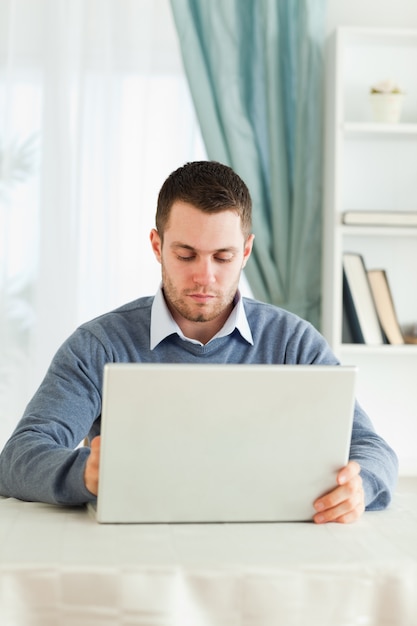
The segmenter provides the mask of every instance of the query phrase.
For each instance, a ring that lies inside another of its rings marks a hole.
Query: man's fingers
[[[86,488],[93,494],[98,495],[99,462],[100,458],[100,436],[96,436],[91,442],[90,449],[90,453],[86,463],[84,474],[84,480]]]
[[[320,524],[329,522],[348,523],[355,521],[362,515],[365,509],[363,491],[362,489],[351,490],[351,489],[346,490],[342,487],[340,487],[330,494],[332,498],[326,499],[322,499],[316,502],[315,507],[318,512],[313,518],[315,522]]]
[[[337,483],[340,485],[348,483],[350,480],[356,476],[359,476],[360,470],[360,465],[355,461],[349,461],[347,465],[338,472],[337,479]]]
[[[100,444],[101,438],[100,436],[96,436],[91,442],[90,449],[91,449],[91,453],[94,457],[95,458],[99,457],[100,449]]]
[[[325,523],[330,522],[349,523],[359,518],[365,510],[364,495],[362,480],[360,476],[360,467],[356,462],[352,461],[338,473],[337,480],[338,485],[335,489],[316,500],[314,506],[317,512],[312,519],[317,523]]]

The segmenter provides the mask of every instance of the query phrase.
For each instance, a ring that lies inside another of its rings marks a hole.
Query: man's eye
[[[185,256],[177,255],[178,260],[188,262],[186,261],[191,261],[196,257],[192,256]]]
[[[233,257],[229,257],[225,258],[221,257],[216,257],[215,260],[220,263],[227,263],[232,261],[233,259]]]

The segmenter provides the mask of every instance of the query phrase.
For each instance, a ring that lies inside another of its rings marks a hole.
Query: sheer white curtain
[[[153,224],[157,192],[167,174],[187,160],[206,158],[183,70],[169,0],[0,0],[0,447],[8,436],[45,371],[56,348],[79,323],[134,298],[154,292],[159,282],[159,267],[151,255],[148,236]]]

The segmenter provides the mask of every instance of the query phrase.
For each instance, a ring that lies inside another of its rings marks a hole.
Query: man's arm
[[[25,500],[62,504],[81,504],[93,499],[93,495],[86,487],[84,481],[85,466],[90,452],[87,447],[76,447],[91,430],[101,411],[101,393],[103,368],[106,361],[110,360],[102,345],[90,332],[77,331],[63,345],[54,358],[42,384],[28,405],[24,415],[0,455],[0,494]]]
[[[398,474],[398,458],[394,451],[383,438],[376,432],[370,418],[356,401],[349,457],[349,461],[356,461],[360,468],[360,475],[362,482],[366,510],[381,510],[386,508],[390,503],[397,484]]]

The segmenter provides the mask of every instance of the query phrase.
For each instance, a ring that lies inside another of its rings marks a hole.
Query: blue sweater
[[[100,433],[101,398],[103,367],[109,362],[231,363],[267,364],[338,364],[337,360],[325,340],[309,323],[282,309],[250,299],[244,299],[244,307],[255,345],[247,342],[236,329],[228,336],[215,339],[204,346],[185,341],[175,334],[168,336],[151,351],[149,345],[152,296],[136,300],[80,326],[66,341],[57,352],[44,379],[0,456],[0,495],[11,496],[25,500],[65,504],[81,504],[95,498],[84,486],[83,475],[89,450],[85,447],[75,448],[89,434],[90,438]],[[369,418],[356,402],[350,454],[350,458],[360,462],[367,509],[383,509],[390,502],[397,478],[397,458],[393,451],[381,437],[376,434]]]

